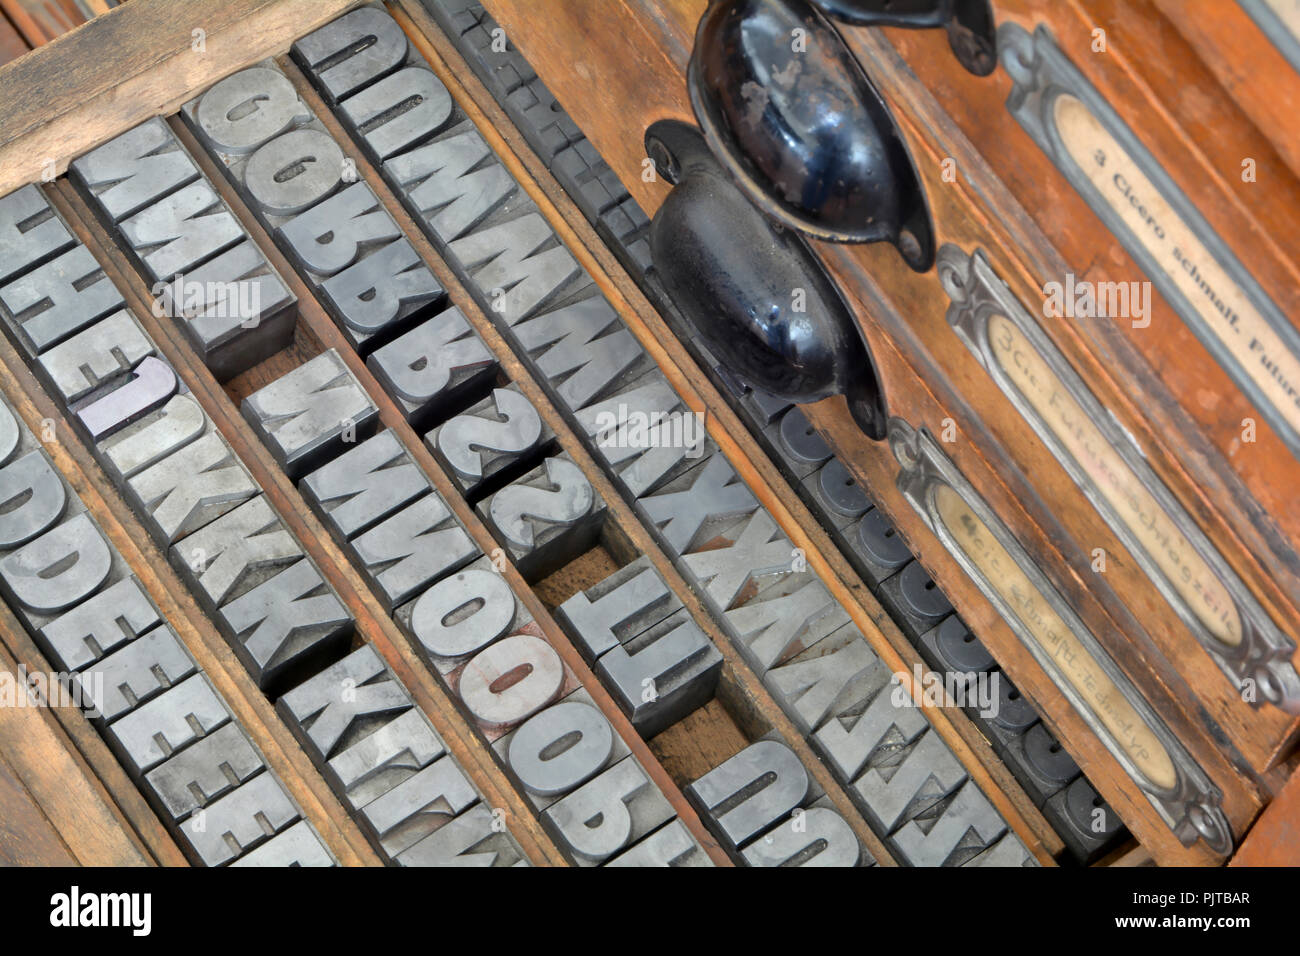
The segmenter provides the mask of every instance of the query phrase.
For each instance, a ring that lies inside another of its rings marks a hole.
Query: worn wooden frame
[[[132,0],[0,69],[0,193],[63,173],[68,160],[154,115],[169,115],[196,92],[262,58],[283,54],[292,41],[359,3],[355,0],[234,0],[195,11],[185,0]],[[283,475],[234,408],[232,397],[334,345],[381,407],[381,414],[446,494],[427,451],[241,203],[231,203],[303,303],[298,336],[309,338],[306,349],[291,348],[223,387],[216,383],[175,329],[150,318],[147,290],[65,183],[50,193],[124,289],[162,350],[323,567],[371,640],[412,692],[483,793],[526,823],[517,836],[533,863],[563,862],[547,834]],[[793,491],[441,33],[417,0],[390,0],[388,5],[430,64],[693,410],[708,411],[709,433],[892,669],[909,674],[920,658]],[[599,14],[578,1],[545,30],[527,28],[534,1],[493,0],[487,4],[648,212],[658,206],[664,187],[641,181],[641,137],[593,114],[634,103],[638,117],[691,119],[681,78],[701,0],[602,0]],[[846,288],[889,382],[913,382],[893,394],[915,417],[934,426],[951,414],[974,439],[956,456],[1001,514],[1044,548],[1048,575],[1095,626],[1131,630],[1119,602],[1089,595],[1084,574],[1050,546],[1040,489],[1027,497],[979,448],[1032,434],[1003,408],[974,411],[957,396],[977,379],[969,357],[931,356],[922,344],[944,315],[933,292],[903,278],[887,249],[828,252],[826,262]],[[84,446],[74,440],[51,453],[163,610],[236,711],[331,849],[345,863],[378,863],[377,857],[311,766],[287,729],[143,534]],[[1071,714],[992,608],[898,494],[889,450],[863,441],[838,399],[808,411],[860,479],[883,496],[881,504],[972,626],[992,636],[991,647],[1152,855],[1162,862],[1210,862],[1203,848],[1185,849],[1155,822],[1109,757],[1089,752],[1087,726]],[[357,165],[436,275],[453,296],[610,504],[614,523],[654,564],[696,616],[707,622],[702,606],[526,372],[438,257],[369,163]],[[1237,834],[1244,832],[1281,778],[1246,773],[1212,743],[1177,697],[1201,666],[1190,658],[1173,670],[1149,639],[1118,657],[1129,674],[1153,674],[1162,713],[1225,791],[1225,810]],[[1027,846],[1044,863],[1061,848],[1058,839],[973,724],[958,711],[930,710],[932,723]],[[62,713],[60,745],[77,747],[146,862],[176,862],[180,855],[84,719]],[[710,633],[728,661],[723,695],[732,720],[750,735],[774,728],[796,749],[850,820],[862,822],[851,803],[716,627]],[[685,743],[681,737],[643,745],[536,597],[529,608],[711,855],[721,860],[673,780]],[[1023,216],[992,224],[966,191],[942,199],[969,235],[992,235],[999,249],[1042,249],[1009,257],[1013,287],[1033,291],[1043,263],[1060,261]],[[58,414],[14,349],[0,342],[0,387],[30,426]],[[912,147],[931,160],[940,144],[917,84],[890,73]],[[1279,757],[1293,726],[1273,729],[1253,744],[1250,727],[1235,728],[1229,736],[1261,771]],[[1191,498],[1197,518],[1222,526],[1210,501],[1185,491],[1191,479],[1179,470],[1167,478]],[[565,44],[612,49],[559,76]],[[285,57],[279,61],[332,132],[341,132],[296,68]],[[0,619],[8,654],[37,666],[40,654]],[[454,492],[445,497],[482,545],[492,538]],[[730,739],[735,731],[705,712],[690,718],[692,729]],[[1253,585],[1263,576],[1243,545],[1232,557]],[[873,833],[858,825],[859,834],[882,863],[893,862]],[[1083,517],[1069,532],[1111,538],[1102,526]],[[888,316],[928,313],[917,331],[896,326]],[[1049,467],[1048,492],[1070,488],[1063,470]],[[1270,609],[1284,603],[1275,586],[1260,585]],[[881,39],[863,31],[853,39],[860,52]],[[942,195],[937,176],[926,175],[930,196]],[[213,175],[219,190],[234,197],[223,178]],[[195,48],[195,28],[204,30],[202,51]],[[957,388],[929,384],[955,377]],[[593,68],[602,85],[591,94]],[[612,58],[619,71],[600,71]]]

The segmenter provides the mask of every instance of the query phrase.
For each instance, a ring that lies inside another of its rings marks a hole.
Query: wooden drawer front
[[[1237,5],[1179,5],[1175,15],[1148,4],[999,4],[1004,52],[1027,58],[1016,82],[1004,68],[976,83],[920,35],[889,30],[888,39],[981,158],[970,182],[990,172],[1011,196],[991,206],[1014,223],[1023,211],[1064,259],[1043,259],[1032,242],[1021,242],[1023,259],[1046,281],[1153,282],[1151,325],[1104,317],[1058,322],[1052,333],[1098,395],[1133,433],[1155,467],[1285,631],[1296,618],[1296,532],[1293,488],[1297,465],[1285,418],[1296,412],[1287,369],[1295,365],[1296,244],[1285,224],[1300,200],[1300,188],[1287,154],[1285,127],[1267,121],[1259,104],[1285,101],[1296,76],[1288,69],[1265,74],[1243,61],[1235,68],[1254,82],[1222,88],[1181,33],[1250,37],[1249,25],[1232,30]],[[1096,149],[1076,161],[1056,128],[1058,109],[1075,136],[1109,152],[1111,192],[1095,187]],[[882,51],[885,43],[863,32],[848,31],[849,42],[860,50]],[[1125,220],[1140,206],[1159,228]],[[1093,52],[1097,30],[1105,33],[1107,52]],[[1278,92],[1261,96],[1264,84],[1276,84]]]
[[[1277,677],[1294,683],[1293,641],[1288,622],[1295,619],[1293,606],[1265,569],[1242,564],[1255,559],[1242,553],[1235,529],[1225,529],[1218,502],[1206,508],[1204,472],[1175,482],[1163,470],[1173,464],[1153,453],[1156,447],[1143,433],[1164,407],[1150,399],[1139,402],[1131,419],[1119,411],[1149,376],[1122,380],[1126,398],[1107,396],[1094,358],[1071,353],[1068,343],[1076,328],[1089,335],[1105,327],[1105,319],[1081,319],[1066,322],[1054,315],[1052,295],[1058,302],[1082,287],[1039,233],[1021,230],[1014,205],[991,179],[981,178],[986,156],[975,156],[925,91],[916,89],[890,49],[867,31],[846,31],[846,38],[863,59],[880,67],[875,74],[926,132],[928,156],[941,169],[946,158],[956,157],[956,168],[969,171],[947,185],[941,176],[926,177],[937,220],[959,237],[963,218],[976,230],[964,234],[978,246],[955,245],[967,252],[980,251],[989,257],[994,275],[1007,282],[1013,299],[1036,316],[1103,407],[1092,423],[1108,429],[1111,416],[1120,422],[1109,443],[1119,449],[1133,440],[1158,473],[1144,481],[1148,493],[1161,494],[1162,485],[1182,500],[1186,513],[1175,520],[1201,542],[1201,559],[1209,559],[1217,569],[1207,579],[1233,594],[1236,616],[1252,620]],[[1104,540],[1108,532],[1117,534],[1135,565],[1146,570],[1109,579],[1120,601],[1149,633],[1171,665],[1183,673],[1225,729],[1255,768],[1263,770],[1281,758],[1295,734],[1295,719],[1265,701],[1247,655],[1218,674],[1205,666],[1235,646],[1208,631],[1186,599],[1167,600],[1171,573],[1154,567],[1152,544],[1144,547],[1123,520],[1086,507],[1058,508],[1054,502],[1070,500],[1050,491],[1054,469],[1044,460],[1044,447],[1024,435],[1020,412],[990,407],[976,379],[967,379],[942,324],[931,320],[937,309],[907,310],[907,325],[933,329],[920,333],[926,348],[945,370],[935,387],[968,381],[962,397],[972,403],[979,394],[979,416],[1000,433],[1001,450],[1053,505],[1038,513],[1046,528],[1058,521],[1071,524],[1076,556],[1095,554],[1096,546],[1113,555]],[[1029,288],[1015,282],[1016,259],[1046,278]],[[1010,226],[997,243],[990,242],[999,221]],[[982,207],[995,217],[977,222],[974,212]],[[980,188],[964,190],[965,175]],[[949,309],[948,318],[960,320],[960,309]],[[903,282],[910,278],[885,262]],[[1125,325],[1145,322],[1126,318]],[[1196,497],[1181,497],[1186,488]]]

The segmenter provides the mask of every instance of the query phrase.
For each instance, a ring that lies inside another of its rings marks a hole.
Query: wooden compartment
[[[1210,591],[1230,636],[1244,634],[1272,667],[1288,670],[1300,619],[1299,437],[1274,410],[1264,417],[1157,288],[1146,327],[1111,318],[1068,320],[1044,311],[1049,282],[1137,282],[1143,269],[1005,106],[1013,84],[1004,67],[982,80],[964,73],[937,32],[839,30],[889,103],[924,184],[941,252],[938,273],[914,274],[891,247],[815,244],[815,253],[842,289],[874,357],[893,422],[889,442],[866,440],[839,397],[802,408],[1133,834],[1103,862],[1223,863],[1276,793],[1282,793],[1300,723],[1282,708],[1244,701],[1233,667],[1211,655],[1213,614],[1193,611],[1190,595]],[[682,789],[748,743],[773,734],[786,743],[881,865],[898,862],[839,780],[777,702],[521,356],[288,54],[290,43],[359,4],[354,0],[243,0],[214,6],[204,23],[206,51],[195,63],[183,0],[133,0],[0,73],[0,194],[36,181],[126,294],[128,304],[356,618],[358,639],[376,647],[488,802],[509,812],[514,835],[533,864],[564,865],[557,841],[456,695],[434,672],[238,411],[244,396],[333,348],[485,554],[497,543],[276,243],[175,112],[221,78],[270,56],[348,155],[425,263],[608,506],[600,544],[532,585],[511,565],[504,572],[544,634],[715,864],[730,863]],[[1300,204],[1300,154],[1283,126],[1298,77],[1265,73],[1282,58],[1242,12],[1207,3],[995,1],[1007,37],[1043,25],[1285,316],[1300,305],[1297,247],[1289,227]],[[300,302],[293,344],[223,384],[214,379],[175,324],[152,314],[149,286],[62,174],[70,160],[152,116],[163,116]],[[689,408],[705,413],[708,435],[884,662],[902,675],[929,668],[756,435],[752,433],[417,0],[389,0],[384,4],[563,244],[573,254]],[[643,131],[655,119],[694,121],[683,76],[706,0],[484,0],[484,4],[648,215],[669,189],[646,174]],[[643,554],[725,658],[716,698],[658,736],[643,741],[552,614],[563,599]],[[77,436],[50,452],[341,863],[377,865],[381,859]],[[42,860],[179,863],[185,859],[85,719],[65,713],[30,726],[44,753],[75,771],[71,792],[57,796],[29,761],[0,760],[0,793]],[[1031,854],[1044,865],[1061,856],[1063,842],[972,721],[959,710],[931,705],[911,686],[931,726]],[[50,418],[73,433],[15,348],[0,339],[0,388],[31,428]],[[40,652],[0,607],[0,666],[43,664]],[[1221,813],[1227,844],[1197,839],[1195,816]],[[85,807],[97,832],[69,839],[70,814]],[[1193,556],[1160,561],[1158,544],[1173,535]],[[1144,538],[1134,515],[1157,513],[1155,530]],[[1052,659],[1049,637],[1083,665]],[[46,28],[34,22],[20,36],[43,43]],[[1120,724],[1136,728],[1138,744],[1119,742]],[[1085,55],[1101,29],[1108,52]],[[1254,441],[1243,441],[1241,419],[1255,419]],[[1235,26],[1227,33],[1205,26],[1220,15]],[[1121,475],[1108,499],[1098,477]],[[1248,157],[1256,180],[1240,178]]]
[[[1123,3],[1057,4],[995,3],[1003,38],[1051,65],[1038,70],[1053,92],[1065,87],[1083,96],[1066,101],[1080,152],[1090,142],[1110,154],[1115,173],[1161,217],[1161,235],[1134,244],[1133,224],[1117,223],[1110,198],[1089,190],[1088,165],[1074,164],[1065,141],[1052,131],[1046,153],[1012,113],[1019,94],[1004,66],[982,81],[968,75],[927,36],[903,31],[845,31],[845,36],[884,88],[901,90],[913,75],[930,93],[908,98],[910,108],[929,116],[938,149],[957,157],[958,179],[952,186],[1002,224],[1039,289],[1015,292],[1032,312],[1045,297],[1048,282],[1126,283],[1152,281],[1150,324],[1105,317],[1046,320],[1043,328],[1109,414],[1126,429],[1162,483],[1176,498],[1230,569],[1212,576],[1244,593],[1230,603],[1274,632],[1278,672],[1286,672],[1285,644],[1295,642],[1297,629],[1296,446],[1277,417],[1295,414],[1284,380],[1298,350],[1294,315],[1298,248],[1286,224],[1300,205],[1289,132],[1270,112],[1290,97],[1298,78],[1236,5]],[[1267,705],[1241,713],[1240,750],[1258,771],[1274,765],[1295,738],[1295,720]],[[1187,304],[1212,285],[1235,310],[1219,326]],[[1176,256],[1197,287],[1168,288],[1167,257]],[[1174,639],[1164,651],[1183,668],[1197,649]],[[1030,102],[1022,117],[1041,114],[1030,79],[1024,81]],[[1245,346],[1251,361],[1213,355]],[[1236,689],[1228,684],[1222,704],[1232,709]],[[1140,169],[1127,157],[1144,155]]]
[[[914,276],[890,249],[881,247],[819,247],[819,251],[854,306],[884,381],[891,412],[938,434],[951,419],[959,438],[944,449],[1075,609],[1087,620],[1089,629],[1200,759],[1223,791],[1234,830],[1244,831],[1261,803],[1259,779],[1242,768],[1242,752],[1262,771],[1291,737],[1291,717],[1246,708],[1234,688],[1209,687],[1225,678],[1141,574],[1112,575],[1110,587],[1099,587],[1089,564],[1091,546],[1103,546],[1111,559],[1125,551],[1013,406],[989,387],[987,375],[943,319],[950,301],[933,276]],[[543,30],[521,4],[500,0],[485,5],[649,214],[661,200],[666,187],[642,182],[642,131],[652,120],[669,117],[692,121],[682,76],[702,3],[636,4],[576,10],[561,28]],[[1082,765],[1127,793],[1125,810],[1156,820],[1138,838],[1158,842],[1166,829],[1123,771],[1083,742],[1089,735],[1052,682],[1030,661],[1023,645],[894,489],[898,466],[887,449],[862,439],[836,399],[805,410],[884,507],[968,622],[983,626],[993,652],[1043,709]],[[912,97],[891,98],[930,196],[939,237],[966,250],[982,248],[1024,302],[1036,294],[1016,238],[1006,236],[984,207],[943,179],[942,155],[928,137],[939,118],[912,113],[912,100],[924,94],[912,80]],[[1235,746],[1224,748],[1201,730],[1206,709],[1224,724]],[[1164,850],[1178,857],[1187,851],[1168,839]],[[602,107],[609,98],[629,107],[612,112]]]

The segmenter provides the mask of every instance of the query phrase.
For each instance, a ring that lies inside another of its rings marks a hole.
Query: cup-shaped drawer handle
[[[829,21],[808,0],[714,0],[700,20],[686,79],[693,110],[710,149],[752,202],[774,219],[812,236],[831,241],[863,243],[884,241],[894,244],[908,265],[919,273],[931,268],[936,254],[934,232],[925,194],[907,146],[885,101]]]
[[[645,135],[646,150],[661,175],[674,186],[654,216],[650,232],[651,256],[660,281],[693,332],[727,368],[746,382],[791,402],[805,403],[843,394],[859,427],[873,440],[885,438],[888,416],[876,368],[852,315],[834,282],[799,234],[770,220],[746,198],[710,152],[697,129],[672,119],[652,123]]]

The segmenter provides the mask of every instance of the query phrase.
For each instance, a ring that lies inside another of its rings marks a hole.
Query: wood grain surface
[[[1300,182],[1273,140],[1295,141],[1294,123],[1262,129],[1240,108],[1248,90],[1231,97],[1183,34],[1230,27],[1236,4],[1178,5],[1179,26],[1148,2],[1079,4],[1010,0],[995,4],[1000,21],[1048,27],[1063,50],[1127,123],[1293,323],[1300,307],[1300,243],[1289,225],[1300,206]],[[1127,321],[1058,322],[1048,331],[1102,401],[1134,435],[1155,469],[1274,618],[1295,638],[1300,614],[1300,511],[1294,505],[1300,465],[1166,301],[1155,293],[1149,329],[1132,329]],[[1036,241],[1017,244],[1031,276],[1060,280],[1067,271],[1083,282],[1143,280],[1144,274],[1060,172],[1023,131],[1004,105],[1012,84],[1003,69],[978,82],[964,72],[933,35],[887,30],[888,40],[938,103],[976,164],[957,154],[961,189],[989,194],[980,175],[986,169],[1007,198],[991,203],[994,223],[1032,224],[1057,254],[1053,262],[1038,254]],[[1295,74],[1266,59],[1236,64],[1263,98],[1287,102]],[[870,31],[845,31],[855,49],[877,49],[883,42]],[[1091,53],[1093,30],[1106,30],[1106,53]],[[1243,420],[1257,421],[1257,441],[1243,442]],[[869,71],[892,94],[891,78],[867,61]],[[1243,180],[1242,160],[1255,160],[1255,181]],[[1273,755],[1282,752],[1297,731],[1294,721]]]

